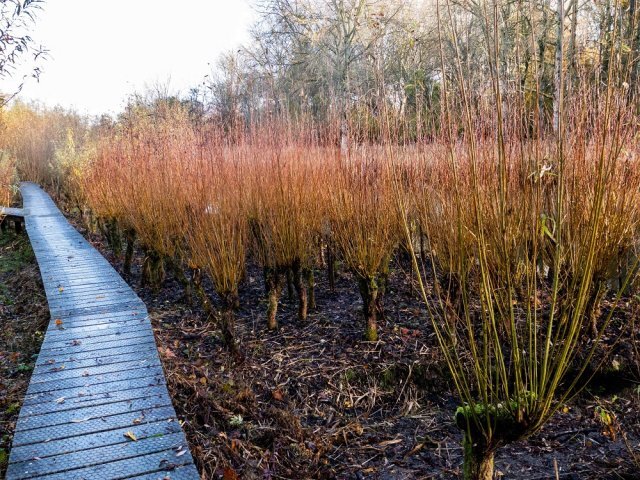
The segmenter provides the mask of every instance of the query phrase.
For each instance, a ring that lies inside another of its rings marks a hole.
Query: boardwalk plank
[[[156,377],[149,378],[144,370],[139,370],[135,372],[130,372],[129,377],[125,380],[121,380],[93,385],[91,389],[84,387],[73,387],[52,391],[39,392],[32,394],[26,394],[23,407],[41,404],[47,404],[58,401],[61,397],[69,400],[76,399],[90,399],[121,391],[127,391],[147,387],[164,386],[164,376],[160,375]],[[136,372],[140,375],[139,379],[133,377]]]
[[[14,447],[11,454],[12,462],[17,463],[31,460],[39,458],[44,459],[50,456],[67,454],[105,446],[132,443],[124,435],[129,431],[133,431],[139,441],[149,438],[180,432],[180,425],[174,421],[162,420],[141,425],[135,428],[127,427],[105,431],[93,435],[87,438],[87,442],[80,445],[68,439],[54,440],[41,444],[33,444]]]
[[[73,470],[77,468],[86,468],[90,466],[107,464],[115,461],[124,460],[142,455],[161,452],[182,446],[183,438],[178,434],[170,434],[141,440],[139,445],[134,446],[131,442],[112,445],[55,456],[44,462],[40,460],[33,460],[22,462],[23,471],[32,476],[66,472],[70,475],[74,474]],[[28,476],[20,477],[16,478],[31,478]]]
[[[159,386],[146,386],[138,388],[129,388],[125,390],[111,391],[90,396],[62,397],[43,403],[31,405],[25,405],[23,408],[23,413],[21,417],[28,418],[41,415],[45,415],[54,412],[63,412],[93,406],[97,406],[124,401],[135,400],[139,398],[155,397],[164,393],[165,385]]]

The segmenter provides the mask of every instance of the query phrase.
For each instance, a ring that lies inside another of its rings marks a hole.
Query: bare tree
[[[556,135],[561,135],[560,128],[560,120],[562,112],[562,106],[564,82],[564,69],[563,65],[564,53],[564,27],[565,19],[564,0],[557,0],[557,6],[556,17],[558,31],[557,32],[554,76],[554,89],[553,112],[553,130]]]
[[[36,12],[42,8],[43,0],[0,0],[0,79],[5,79],[15,75],[24,56],[31,52],[33,61],[37,61],[46,55],[46,50],[42,47],[32,48],[33,40],[28,34],[29,27],[35,22]],[[30,76],[37,79],[41,72],[39,66],[33,66],[28,74],[23,74],[13,92],[5,93],[0,98],[0,106],[4,105],[21,90],[26,79]]]

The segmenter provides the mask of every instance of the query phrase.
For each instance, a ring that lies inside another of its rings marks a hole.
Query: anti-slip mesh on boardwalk
[[[51,320],[19,415],[8,466],[7,479],[85,480],[146,479],[197,480],[199,476],[168,394],[146,307],[110,265],[66,220],[47,194],[35,184],[23,183],[21,189],[26,217],[26,228],[38,262],[51,314]]]

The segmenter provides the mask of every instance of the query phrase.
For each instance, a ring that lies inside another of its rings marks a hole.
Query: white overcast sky
[[[42,64],[43,72],[38,83],[31,79],[25,86],[21,98],[27,100],[38,100],[50,106],[59,105],[94,115],[102,113],[115,113],[121,110],[128,95],[155,84],[169,84],[171,91],[185,93],[189,88],[202,82],[205,75],[210,73],[219,55],[223,52],[236,48],[248,39],[247,31],[257,16],[247,0],[46,0],[31,31],[34,41],[48,49],[51,57]]]

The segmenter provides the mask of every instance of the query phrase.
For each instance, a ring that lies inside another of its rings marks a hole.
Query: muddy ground
[[[241,307],[237,314],[237,329],[241,345],[241,358],[231,357],[223,347],[215,320],[209,319],[197,302],[186,302],[184,289],[170,274],[160,291],[139,287],[143,253],[137,250],[131,276],[122,274],[123,259],[115,257],[100,236],[90,235],[91,242],[101,250],[147,304],[177,412],[182,420],[198,466],[205,478],[244,479],[399,479],[458,478],[461,473],[461,434],[451,419],[457,403],[448,372],[438,352],[434,335],[411,283],[411,274],[401,261],[395,263],[386,302],[386,319],[381,322],[378,343],[362,341],[361,301],[354,279],[342,269],[334,291],[330,290],[324,271],[317,272],[317,307],[302,325],[297,319],[297,302],[284,290],[278,312],[280,327],[277,332],[266,331],[264,285],[261,270],[251,265],[240,293]],[[604,373],[571,404],[562,407],[542,431],[527,440],[500,449],[496,457],[496,476],[507,479],[640,479],[640,379],[637,354],[640,344],[628,339],[615,347]],[[614,322],[615,329],[628,324],[638,307],[632,300]]]
[[[26,234],[16,234],[11,230],[0,234],[0,478],[4,478],[13,433],[20,408],[44,335],[49,318],[49,313],[44,292],[36,262]]]
[[[461,434],[451,419],[457,404],[451,381],[437,349],[434,335],[415,295],[406,266],[396,262],[386,303],[386,319],[381,322],[378,343],[362,341],[361,299],[350,273],[341,270],[334,292],[329,289],[324,271],[317,272],[317,306],[303,325],[297,319],[297,303],[284,290],[279,309],[280,330],[267,332],[264,317],[266,307],[261,270],[251,265],[240,294],[242,305],[236,317],[243,358],[231,357],[222,346],[215,320],[209,319],[197,301],[187,302],[181,285],[170,274],[160,291],[140,287],[142,251],[136,251],[132,275],[123,275],[148,306],[174,404],[185,429],[199,469],[207,479],[439,479],[458,478],[461,472]],[[605,373],[568,406],[563,406],[541,432],[526,440],[500,449],[496,457],[496,476],[507,479],[640,479],[640,395],[637,351],[640,344],[627,340],[617,346]],[[31,301],[40,277],[32,262],[2,280],[17,291],[13,306],[3,306],[2,318],[40,318],[42,309]],[[36,350],[20,348],[20,363],[1,357],[0,388],[11,392],[13,402],[2,400],[1,426],[9,433],[16,413],[6,414],[26,387],[30,363]],[[100,235],[91,235],[76,225],[122,274],[123,259],[114,256]],[[615,322],[619,326],[628,324],[638,307],[631,301]],[[0,352],[9,352],[9,337],[3,333]],[[8,433],[0,448],[7,448]]]

